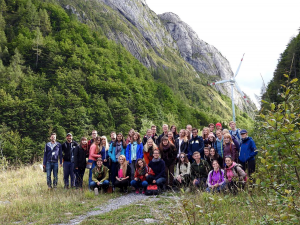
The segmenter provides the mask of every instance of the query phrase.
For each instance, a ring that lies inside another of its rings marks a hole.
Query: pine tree
[[[35,64],[37,69],[39,57],[41,55],[42,51],[40,48],[41,45],[43,45],[43,36],[39,28],[40,27],[37,27],[35,33],[36,31],[35,39],[33,41],[33,49],[36,53],[35,52],[36,56],[36,62]]]
[[[39,25],[40,29],[44,36],[49,34],[51,31],[51,24],[47,11],[44,9],[40,9],[38,14],[39,20]]]

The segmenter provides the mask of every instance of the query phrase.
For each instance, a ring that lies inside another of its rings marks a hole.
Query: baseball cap
[[[244,129],[239,132],[242,134],[248,133],[247,130]]]

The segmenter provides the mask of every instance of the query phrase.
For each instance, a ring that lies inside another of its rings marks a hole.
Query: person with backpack
[[[211,169],[210,166],[207,161],[201,159],[201,156],[199,152],[197,151],[196,150],[193,154],[193,157],[195,161],[191,164],[191,180],[194,187],[199,187],[205,189],[206,187],[206,182],[208,174]]]
[[[236,123],[233,121],[232,120],[229,124],[229,125],[231,129],[230,131],[229,131],[232,136],[235,137],[235,138],[239,143],[240,146],[242,140],[241,136],[240,129],[237,129],[236,127]]]
[[[207,182],[208,186],[206,190],[208,192],[220,192],[224,190],[226,186],[225,180],[224,177],[224,170],[221,169],[219,164],[217,160],[213,160],[212,166],[213,164],[213,170],[209,172],[207,179]]]
[[[175,173],[174,177],[175,177],[174,181],[175,185],[180,186],[184,186],[188,187],[190,182],[190,177],[191,165],[188,159],[186,154],[183,151],[181,154],[180,152],[179,160],[177,164]]]
[[[161,159],[164,160],[165,164],[166,182],[167,188],[169,188],[173,185],[174,173],[174,169],[176,162],[177,151],[175,147],[169,140],[167,137],[163,137],[159,147],[160,152],[161,156]]]
[[[104,192],[106,192],[109,186],[109,169],[105,166],[103,165],[103,161],[101,157],[100,156],[97,160],[96,166],[93,168],[92,173],[92,181],[90,182],[90,186],[91,190],[94,190],[96,196],[97,194],[98,196],[98,190],[102,188]]]
[[[76,146],[78,146],[77,142],[74,141],[71,133],[68,133],[66,136],[66,141],[63,145],[62,143],[63,164],[64,182],[64,187],[65,189],[69,189],[69,177],[70,179],[70,186],[71,188],[75,187],[75,183],[74,164],[74,150]]]
[[[186,130],[182,129],[181,129],[179,133],[179,137],[175,140],[175,146],[177,150],[177,161],[181,160],[180,159],[180,155],[181,153],[185,153],[187,156],[188,152],[188,139],[186,135]]]
[[[100,156],[100,148],[99,146],[101,142],[101,137],[99,136],[97,136],[94,141],[92,145],[90,147],[88,161],[87,165],[89,168],[90,169],[89,174],[89,184],[91,183],[92,179],[92,171],[93,169],[96,165],[97,158],[101,157]],[[90,186],[89,187],[90,189]]]
[[[162,191],[164,185],[166,181],[165,164],[165,163],[160,157],[160,151],[157,149],[156,148],[153,152],[153,158],[151,162],[148,165],[153,171],[155,175],[146,175],[146,180],[148,183],[149,184],[153,184],[158,186]]]
[[[86,137],[82,137],[80,143],[80,145],[75,147],[74,152],[74,161],[75,183],[76,189],[80,188],[82,190],[83,183],[83,179],[86,167],[86,151],[88,147],[88,142]]]
[[[223,141],[224,139],[223,144],[223,154],[226,156],[230,155],[233,160],[234,161],[236,162],[237,161],[237,157],[236,152],[237,152],[236,147],[231,138],[231,135],[228,133],[227,132],[224,136]]]
[[[127,146],[125,153],[127,162],[128,162],[131,168],[131,181],[134,177],[136,161],[139,158],[143,158],[143,145],[141,142],[140,134],[138,132],[134,132],[132,136],[131,141]]]
[[[136,160],[136,169],[135,171],[134,178],[131,182],[131,187],[132,185],[135,189],[135,193],[138,194],[140,193],[139,188],[141,187],[143,188],[142,193],[143,194],[145,194],[146,189],[148,185],[148,183],[146,180],[146,176],[151,175],[155,175],[151,168],[147,166],[144,160],[140,158]]]
[[[220,156],[219,155],[214,148],[210,148],[210,158],[209,163],[212,168],[212,166],[213,160],[217,160],[220,167],[223,168],[223,158]]]
[[[240,153],[239,157],[239,161],[242,166],[244,170],[248,169],[248,173],[250,177],[252,173],[255,172],[255,156],[256,156],[258,152],[256,151],[257,149],[254,140],[250,137],[248,137],[248,133],[247,130],[241,130],[241,136],[242,140]]]
[[[115,178],[116,179],[115,183],[115,187],[119,187],[120,188],[120,192],[126,193],[128,192],[127,188],[130,184],[131,178],[131,168],[128,164],[124,155],[120,155],[118,159],[118,161],[117,174]]]
[[[239,186],[243,188],[247,179],[247,176],[245,172],[242,168],[240,164],[235,163],[230,155],[229,156],[225,156],[225,177],[228,187],[229,190],[234,194],[236,194]]]
[[[122,134],[123,133],[118,133],[117,136],[116,140],[112,143],[110,145],[108,152],[109,156],[111,160],[111,181],[113,186],[114,186],[116,179],[118,163],[119,156],[121,155],[125,155],[126,143]]]
[[[50,140],[52,140],[45,145],[43,161],[43,169],[44,167],[47,173],[47,181],[48,189],[52,189],[51,173],[53,170],[53,178],[54,176],[53,183],[53,187],[57,189],[58,175],[58,158],[60,162],[60,168],[62,165],[62,147],[60,143],[56,141],[56,133],[51,133]]]
[[[197,128],[193,128],[192,131],[192,138],[193,139],[189,140],[188,153],[188,157],[190,161],[194,161],[192,159],[193,153],[197,151],[198,152],[200,153],[202,160],[204,157],[204,145],[203,138],[200,136],[198,136],[198,130]]]
[[[145,162],[147,165],[151,162],[153,158],[153,154],[154,150],[158,149],[158,148],[154,142],[152,138],[151,138],[149,139],[148,139],[146,144],[144,145],[143,152]]]
[[[236,159],[237,157],[238,159],[240,148],[240,144],[238,140],[233,136],[231,135],[228,129],[223,129],[222,133],[224,137],[225,134],[230,134],[233,142],[236,147]],[[237,159],[236,160],[237,163]]]
[[[218,130],[216,132],[216,137],[217,135],[216,141],[215,148],[219,155],[223,158],[224,156],[224,147],[223,140],[222,131]]]

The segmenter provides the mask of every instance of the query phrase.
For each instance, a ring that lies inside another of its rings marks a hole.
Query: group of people
[[[257,153],[255,143],[246,130],[237,129],[235,122],[230,121],[230,130],[222,129],[221,123],[213,124],[203,128],[202,135],[198,135],[198,129],[188,125],[178,133],[175,125],[169,128],[167,124],[162,125],[163,133],[157,136],[155,125],[148,129],[145,136],[141,138],[139,133],[131,129],[125,139],[122,133],[111,132],[109,143],[105,136],[99,136],[96,130],[92,131],[92,139],[88,141],[87,137],[82,137],[79,144],[74,141],[71,133],[66,134],[66,142],[62,144],[56,142],[56,134],[52,133],[49,141],[45,146],[43,165],[47,174],[47,184],[49,189],[57,187],[58,159],[60,166],[63,166],[65,188],[72,187],[82,189],[84,175],[86,168],[89,169],[89,188],[97,193],[99,189],[106,191],[111,184],[113,189],[118,187],[121,192],[127,192],[129,186],[134,187],[136,193],[145,192],[149,184],[155,184],[162,190],[176,186],[185,187],[188,191],[191,185],[209,191],[223,191],[227,188],[236,192],[238,185],[243,185],[247,179],[246,169],[249,177],[255,170],[255,157]],[[54,178],[52,184],[51,175],[52,170]]]

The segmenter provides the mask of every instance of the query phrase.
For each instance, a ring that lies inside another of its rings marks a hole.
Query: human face
[[[153,153],[153,157],[156,159],[160,158],[159,157],[159,152],[158,151],[154,151]]]
[[[81,145],[86,145],[87,143],[87,139],[84,139],[81,141]]]
[[[220,126],[216,126],[216,130],[221,130],[222,127]]]
[[[96,139],[95,144],[99,145],[101,141],[101,139]]]
[[[110,137],[111,137],[112,140],[116,139],[116,134],[115,133],[111,133]]]
[[[166,133],[168,130],[168,126],[167,125],[162,127],[164,132]]]
[[[132,136],[134,133],[135,132],[134,129],[131,129],[129,132],[130,135]]]
[[[210,135],[209,139],[212,143],[214,140],[215,139],[211,136]]]
[[[105,146],[106,144],[106,139],[102,139],[102,145]]]
[[[215,155],[215,149],[211,149],[210,151],[210,155],[213,156]]]
[[[168,145],[168,140],[163,140],[163,142],[162,142],[164,146]]]
[[[150,137],[152,136],[152,130],[148,130],[147,132],[147,136]]]
[[[191,125],[187,125],[186,129],[190,131],[191,133],[192,129],[192,126]]]
[[[153,134],[154,136],[156,132],[156,127],[152,127],[151,129]]]
[[[213,165],[213,167],[215,171],[219,170],[219,164],[215,161],[214,160],[212,167]]]
[[[182,139],[185,135],[185,132],[182,128],[179,133],[179,134]]]
[[[93,131],[92,133],[92,137],[94,140],[97,136],[97,131]]]
[[[225,137],[224,139],[225,143],[229,143],[230,142],[230,138],[229,137]]]
[[[204,129],[203,132],[204,135],[207,135],[208,133],[207,129]]]
[[[169,139],[173,138],[173,133],[172,132],[168,132],[168,137]]]
[[[103,162],[100,160],[97,161],[97,166],[100,167],[103,165]]]
[[[222,138],[222,136],[221,132],[217,132],[216,134],[219,140],[223,139]]]
[[[232,130],[235,130],[236,126],[236,124],[234,123],[230,123],[230,126]]]
[[[207,156],[209,155],[209,150],[208,149],[204,149],[204,153],[206,157]]]
[[[212,124],[210,127],[209,125],[210,132],[213,132],[214,128],[214,126]]]
[[[69,134],[66,138],[67,142],[71,143],[72,141],[72,136],[70,135]]]
[[[180,161],[183,162],[185,157],[182,153],[180,156]]]
[[[144,161],[140,160],[138,162],[139,167],[142,168],[143,166],[143,162]]]
[[[174,125],[171,129],[172,132],[174,133],[176,129],[176,127]]]
[[[55,142],[56,140],[56,135],[51,135],[50,138],[51,142]]]
[[[197,130],[193,130],[192,133],[193,137],[196,137],[198,134]]]
[[[193,156],[194,160],[199,161],[200,161],[200,154],[198,153],[199,154],[194,154]]]
[[[118,141],[122,141],[122,135],[118,134],[120,135],[117,135],[117,139]]]
[[[124,161],[123,157],[119,157],[119,161],[121,165],[122,163],[123,165]]]
[[[226,158],[225,161],[226,164],[229,168],[232,164],[232,160],[230,158]]]
[[[248,137],[248,134],[246,133],[242,134],[241,133],[241,137],[244,138]]]
[[[137,141],[138,137],[135,133],[133,136],[133,140],[136,141]]]
[[[152,139],[148,141],[148,146],[151,147],[153,146],[153,140]]]

